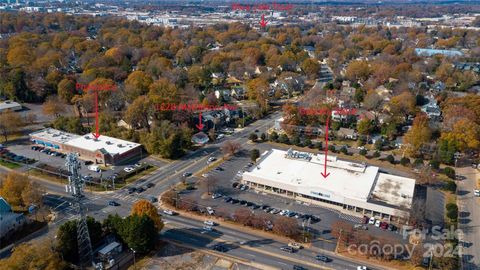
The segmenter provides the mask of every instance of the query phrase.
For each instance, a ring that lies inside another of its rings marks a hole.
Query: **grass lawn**
[[[10,169],[16,169],[21,167],[23,166],[16,163],[11,162],[1,159],[0,160],[0,166],[2,166],[6,167]]]

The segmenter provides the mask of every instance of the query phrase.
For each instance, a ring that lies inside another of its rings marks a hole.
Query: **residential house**
[[[304,46],[304,51],[307,52],[310,58],[314,58],[315,56],[315,48],[312,46]]]
[[[11,208],[11,207],[8,203],[4,198],[0,197],[0,238],[2,238],[8,234],[10,234],[21,227],[26,221],[25,216],[21,213],[14,213]]]
[[[0,102],[0,114],[1,112],[10,111],[18,111],[22,110],[22,105],[16,102],[8,100]]]
[[[340,128],[337,132],[337,137],[344,138],[342,139],[356,140],[358,137],[358,135],[355,130],[346,128]]]
[[[392,97],[393,93],[392,95],[393,91],[389,89],[388,89],[383,85],[379,85],[375,90],[376,93],[382,98],[384,102],[389,102]]]
[[[234,86],[236,87],[232,87],[231,92],[231,96],[238,100],[243,100],[245,98],[246,92],[244,86]]]
[[[427,114],[429,118],[437,118],[441,116],[441,110],[433,96],[432,96],[427,97],[427,98],[429,102],[421,107],[421,110]]]
[[[231,90],[226,89],[223,89],[219,90],[215,90],[214,95],[215,93],[216,98],[220,100],[229,101],[231,97]]]

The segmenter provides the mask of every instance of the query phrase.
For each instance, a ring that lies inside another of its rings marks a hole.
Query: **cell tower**
[[[74,199],[74,203],[77,213],[78,217],[77,228],[77,238],[79,257],[79,264],[82,269],[91,266],[93,259],[91,241],[89,235],[84,207],[83,202],[83,189],[85,184],[80,174],[79,175],[80,164],[77,153],[69,153],[66,158],[66,165],[70,174],[69,177],[69,182],[66,186],[66,192],[71,193]]]

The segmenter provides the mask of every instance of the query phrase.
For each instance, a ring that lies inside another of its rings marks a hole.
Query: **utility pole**
[[[85,269],[88,267],[92,266],[93,258],[91,242],[88,229],[83,201],[83,191],[85,184],[85,182],[79,173],[80,165],[77,153],[69,153],[66,158],[66,165],[70,173],[68,185],[66,185],[66,192],[71,193],[74,200],[74,205],[77,212],[78,219],[77,224],[77,238],[79,257],[79,265],[81,269]]]

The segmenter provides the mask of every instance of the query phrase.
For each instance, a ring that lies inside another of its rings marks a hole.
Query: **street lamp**
[[[135,255],[136,251],[132,248],[129,249],[133,252],[134,269],[136,270],[136,264]]]

